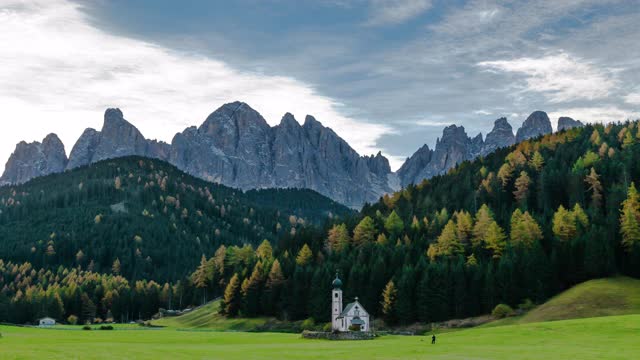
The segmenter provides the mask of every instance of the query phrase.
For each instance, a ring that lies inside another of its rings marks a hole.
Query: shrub
[[[323,327],[323,331],[326,332],[331,332],[332,330],[332,323],[325,323]]]
[[[509,316],[513,315],[514,313],[513,309],[509,306],[505,304],[498,304],[494,309],[492,312],[492,316],[499,319]]]
[[[518,305],[518,308],[523,311],[528,311],[534,308],[535,306],[535,304],[529,299],[525,299],[525,300],[523,303]]]
[[[88,325],[86,325],[82,327],[82,330],[92,330],[92,328]]]
[[[313,318],[307,318],[302,322],[301,327],[304,330],[313,330],[315,326],[315,322]]]
[[[350,325],[349,328],[350,331],[359,331],[361,330],[360,326],[356,325]]]
[[[112,330],[114,329],[113,326],[109,325],[103,325],[98,329],[103,330]]]
[[[71,315],[67,318],[67,322],[72,325],[76,325],[78,322],[78,317],[75,315]]]

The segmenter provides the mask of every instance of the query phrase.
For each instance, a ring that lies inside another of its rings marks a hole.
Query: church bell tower
[[[343,310],[342,293],[341,287],[343,282],[339,278],[338,273],[336,273],[336,277],[332,283],[333,290],[332,291],[332,331],[343,331],[343,323],[344,319],[338,319]]]

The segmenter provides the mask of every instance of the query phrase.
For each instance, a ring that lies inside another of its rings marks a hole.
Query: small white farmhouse
[[[50,317],[47,317],[39,319],[39,326],[42,327],[47,327],[54,326],[56,323],[55,319],[49,318]]]
[[[332,331],[359,331],[366,332],[370,331],[370,317],[368,313],[359,302],[357,296],[354,302],[347,304],[343,311],[342,292],[341,288],[342,282],[336,273],[336,277],[332,284]]]

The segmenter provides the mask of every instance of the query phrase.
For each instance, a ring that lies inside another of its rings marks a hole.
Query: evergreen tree
[[[387,284],[382,294],[382,300],[381,304],[382,308],[382,312],[384,316],[384,320],[389,324],[396,324],[398,319],[397,318],[396,306],[397,298],[397,289],[392,279]]]
[[[203,304],[207,303],[206,302],[206,291],[208,286],[209,280],[209,276],[208,263],[206,258],[204,254],[202,254],[200,265],[196,271],[192,276],[194,285],[198,288],[202,290],[203,298]]]
[[[586,176],[585,181],[588,185],[588,190],[592,192],[591,199],[592,208],[597,209],[601,207],[602,201],[602,194],[603,188],[600,181],[600,177],[596,172],[593,166],[590,171],[589,175]]]
[[[521,244],[528,248],[531,248],[535,242],[541,240],[543,237],[542,231],[540,227],[533,217],[526,210],[523,214],[520,209],[516,209],[512,214],[510,227],[511,227],[510,237],[513,244]]]
[[[326,247],[332,251],[339,253],[347,249],[351,240],[349,234],[346,224],[340,224],[338,225],[334,225],[331,230],[329,230]]]
[[[427,256],[433,261],[438,257],[443,256],[447,257],[452,256],[456,256],[464,252],[464,249],[457,236],[456,226],[453,220],[449,220],[449,221],[438,238],[436,243],[430,245],[427,252]]]
[[[404,224],[402,220],[398,215],[395,210],[393,210],[386,220],[384,226],[388,233],[392,235],[399,235],[404,229]]]
[[[353,242],[356,247],[373,242],[375,239],[376,232],[374,222],[372,218],[366,215],[355,228],[354,231]]]
[[[240,288],[241,286],[239,277],[236,272],[231,278],[225,290],[224,295],[222,307],[221,306],[222,313],[230,317],[234,317],[238,315],[240,309],[241,303]]]
[[[485,247],[493,253],[493,258],[500,258],[506,246],[506,236],[503,230],[497,223],[498,222],[492,221],[487,229],[485,241]]]
[[[475,224],[473,230],[472,243],[474,247],[478,247],[482,246],[486,239],[488,229],[489,225],[493,222],[493,214],[487,205],[483,204],[480,208],[476,214]]]
[[[625,250],[629,252],[633,249],[634,245],[640,242],[640,197],[633,182],[628,189],[627,197],[622,204],[622,209],[620,217],[620,229],[622,236],[622,244]]]
[[[313,258],[313,254],[311,250],[307,244],[304,244],[302,248],[299,252],[296,258],[296,263],[300,266],[304,266],[309,265]]]
[[[516,188],[513,193],[516,201],[522,206],[525,207],[531,181],[528,175],[525,171],[522,171],[518,177],[515,182],[515,186]]]

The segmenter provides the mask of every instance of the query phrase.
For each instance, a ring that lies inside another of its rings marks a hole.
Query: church
[[[332,330],[341,332],[352,331],[359,331],[366,332],[370,331],[370,317],[368,313],[358,301],[358,297],[356,297],[354,302],[347,304],[343,310],[342,289],[341,291],[342,283],[337,274],[332,283]]]

